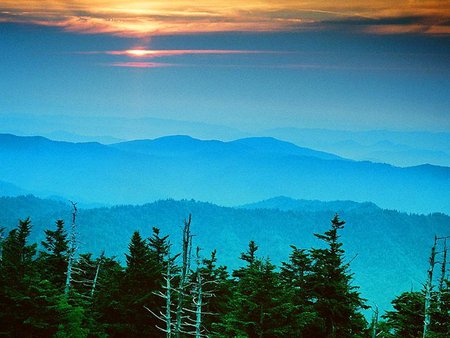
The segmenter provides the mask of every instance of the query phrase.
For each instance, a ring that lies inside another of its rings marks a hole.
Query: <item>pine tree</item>
[[[224,317],[221,327],[226,335],[256,337],[265,337],[286,336],[289,334],[290,324],[289,320],[292,310],[291,305],[288,301],[280,282],[279,276],[275,271],[275,266],[268,260],[263,260],[259,259],[254,255],[258,248],[253,241],[249,242],[249,250],[241,255],[241,259],[247,262],[247,266],[239,269],[232,274],[237,278],[233,293],[228,305],[230,310]]]
[[[121,285],[121,291],[123,295],[121,300],[124,314],[123,321],[128,324],[127,335],[131,337],[156,336],[158,332],[155,326],[157,322],[144,308],[155,308],[161,301],[154,295],[154,291],[159,290],[162,277],[162,272],[156,256],[149,246],[146,240],[143,239],[138,232],[134,232],[129,247],[129,252],[126,256],[126,261],[127,265]]]
[[[169,251],[169,246],[170,246],[168,242],[169,235],[167,235],[163,237],[160,236],[160,229],[153,227],[152,230],[153,231],[152,235],[149,239],[149,246],[152,251],[153,251],[158,263],[161,265],[161,269],[165,269],[165,264],[167,263],[166,258]]]
[[[286,294],[291,304],[292,311],[290,320],[291,324],[290,336],[303,337],[307,337],[312,336],[308,331],[313,322],[316,320],[318,315],[313,306],[313,295],[310,286],[306,281],[311,274],[312,264],[312,260],[307,250],[299,249],[295,246],[291,245],[292,251],[287,262],[283,262],[280,271],[280,278]]]
[[[92,297],[92,313],[93,317],[97,323],[98,330],[105,332],[109,337],[122,336],[126,335],[127,329],[127,325],[123,314],[125,311],[125,305],[123,301],[124,297],[122,283],[124,276],[124,268],[113,258],[103,257],[95,291]]]
[[[204,282],[204,292],[214,295],[207,299],[204,306],[204,312],[210,314],[203,319],[203,324],[209,332],[215,332],[217,326],[220,322],[221,318],[228,312],[228,301],[231,297],[231,282],[229,279],[229,274],[225,266],[217,266],[216,249],[211,253],[210,258],[203,259],[203,265],[201,272]]]
[[[356,337],[360,336],[364,333],[366,325],[364,318],[359,311],[366,308],[364,301],[357,291],[357,287],[351,285],[352,276],[349,272],[349,264],[344,263],[344,253],[338,232],[343,229],[345,222],[340,220],[337,214],[331,222],[331,229],[322,234],[315,234],[315,236],[325,242],[327,246],[322,249],[311,249],[312,267],[312,273],[307,279],[314,301],[314,307],[318,315],[317,325],[314,333],[316,337]]]
[[[64,221],[59,219],[56,223],[56,230],[45,230],[45,240],[41,242],[44,251],[40,251],[39,261],[42,277],[47,279],[57,287],[63,289],[66,280],[66,276],[68,259],[68,244],[67,233],[64,228]]]
[[[387,327],[394,335],[407,338],[418,338],[422,336],[424,317],[424,313],[425,295],[421,292],[411,292],[413,291],[403,293],[392,301],[392,303],[394,310],[388,311],[383,316],[386,320]]]
[[[28,240],[31,230],[31,222],[28,217],[26,220],[20,220],[17,228],[10,231],[8,235],[2,243],[2,259],[0,269],[0,302],[3,308],[0,317],[0,326],[5,333],[12,336],[17,336],[22,334],[25,338],[32,329],[30,325],[26,323],[28,318],[32,316],[30,303],[32,302],[31,287],[38,281],[37,270],[33,259],[36,253],[36,244],[28,245]]]

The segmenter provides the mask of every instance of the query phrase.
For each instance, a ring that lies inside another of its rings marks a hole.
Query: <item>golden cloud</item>
[[[348,27],[370,32],[388,34],[392,33],[413,32],[440,34],[450,34],[450,0],[399,0],[395,1],[387,0],[356,1],[326,0],[305,1],[297,0],[230,0],[226,1],[200,0],[195,1],[177,0],[168,1],[136,0],[121,1],[115,0],[26,0],[2,0],[0,4],[0,22],[16,22],[61,27],[68,31],[84,33],[104,33],[127,36],[141,36],[239,31],[290,31],[302,29],[320,29],[349,23]]]

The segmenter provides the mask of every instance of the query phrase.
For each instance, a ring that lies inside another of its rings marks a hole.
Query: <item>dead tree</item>
[[[72,280],[71,278],[72,287],[76,287],[79,296],[91,301],[94,293],[96,285],[98,282],[98,273],[100,272],[101,258],[96,262],[91,260],[91,255],[89,254],[83,255],[82,253],[74,263],[72,269]]]
[[[156,324],[156,328],[165,333],[167,338],[173,337],[174,329],[175,324],[173,323],[172,316],[173,312],[172,307],[174,287],[172,281],[176,276],[173,272],[172,265],[175,260],[179,255],[179,254],[171,258],[170,253],[170,243],[168,243],[167,260],[167,264],[166,271],[163,276],[165,283],[162,287],[164,289],[164,293],[160,291],[152,293],[166,300],[165,301],[165,312],[160,311],[157,313],[144,305],[145,309],[149,311],[153,316],[160,320],[165,324],[165,329],[157,325]]]
[[[202,331],[202,317],[203,295],[203,281],[200,266],[200,249],[201,248],[197,247],[196,256],[196,262],[197,266],[196,273],[196,287],[194,292],[192,301],[195,308],[195,337],[198,338],[205,336]]]
[[[156,328],[165,333],[167,337],[179,337],[182,335],[189,335],[199,337],[206,337],[205,330],[202,326],[202,315],[207,314],[202,309],[204,302],[204,298],[212,295],[212,292],[204,292],[204,285],[213,281],[204,281],[201,273],[200,249],[197,247],[196,262],[197,263],[196,272],[190,270],[191,262],[192,240],[193,236],[190,231],[191,219],[191,214],[184,222],[182,248],[182,253],[170,258],[170,244],[168,245],[166,274],[163,274],[165,285],[161,285],[165,292],[158,291],[153,293],[165,300],[165,311],[155,311],[145,307],[150,313],[165,324],[164,329],[156,324]],[[182,264],[179,276],[174,275],[172,266],[176,258],[181,255],[182,259]],[[178,277],[178,284],[173,286],[173,278]],[[187,302],[188,295],[192,298],[192,302]],[[176,304],[174,304],[174,298],[176,298]],[[175,307],[175,312],[171,309]]]
[[[72,218],[71,228],[70,243],[68,259],[68,263],[66,275],[66,281],[64,293],[67,298],[70,290],[72,279],[72,273],[74,260],[77,248],[76,227],[76,219],[78,210],[77,209],[77,203],[70,201],[73,207]]]
[[[200,254],[200,248],[197,246],[196,255],[196,271],[194,272],[195,280],[192,284],[191,292],[192,302],[192,308],[185,307],[184,311],[189,314],[184,323],[187,328],[182,332],[188,335],[195,336],[196,338],[207,337],[207,333],[205,328],[202,323],[204,315],[214,315],[213,313],[205,312],[203,309],[206,304],[205,299],[215,296],[212,291],[207,291],[206,285],[211,284],[217,284],[217,281],[209,281],[204,279],[202,274]]]
[[[433,277],[433,273],[435,264],[436,252],[437,240],[439,239],[435,235],[434,243],[432,247],[429,262],[430,263],[428,271],[427,281],[425,285],[425,299],[424,318],[424,322],[423,333],[422,337],[425,338],[427,334],[428,328],[430,324],[431,318],[430,314],[431,296]]]
[[[434,266],[439,263],[436,259],[437,254],[442,254],[441,271],[441,275],[438,281],[438,290],[436,300],[437,305],[437,309],[440,310],[441,297],[444,290],[444,284],[446,275],[447,257],[447,238],[450,238],[450,236],[443,237],[439,237],[435,236],[434,243],[432,247],[429,262],[430,263],[427,276],[427,280],[425,286],[425,295],[424,318],[424,325],[423,329],[422,338],[426,337],[428,333],[428,329],[430,325],[431,321],[431,316],[430,312],[432,296]],[[442,252],[437,252],[437,245],[439,240],[444,240],[444,247]]]
[[[183,324],[183,317],[185,317],[183,312],[184,306],[184,302],[186,295],[188,276],[190,269],[190,257],[192,242],[192,236],[190,232],[191,218],[191,214],[189,214],[188,220],[184,220],[183,236],[182,243],[182,261],[181,274],[179,284],[177,290],[178,296],[178,300],[176,312],[176,316],[175,333],[177,338],[180,337],[183,330],[182,326]]]
[[[197,278],[197,288],[196,292],[197,300],[194,296],[193,300],[194,304],[196,307],[196,322],[195,326],[196,330],[196,338],[200,338],[201,334],[201,330],[202,310],[202,278],[200,270],[199,248],[197,248],[197,274],[196,272]]]
[[[444,241],[442,255],[441,269],[441,273],[438,284],[437,303],[437,307],[440,312],[441,309],[441,298],[444,291],[444,283],[446,278],[447,262],[447,255],[448,251],[447,244],[447,238],[450,238],[448,237],[437,238]]]
[[[98,278],[100,270],[101,264],[103,263],[104,255],[104,250],[103,250],[98,261],[95,274],[92,285],[91,292],[90,294],[91,298],[93,297],[98,280]]]

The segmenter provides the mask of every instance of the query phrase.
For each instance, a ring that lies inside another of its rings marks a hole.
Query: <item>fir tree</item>
[[[248,263],[246,266],[232,273],[237,279],[229,305],[230,311],[224,317],[222,328],[227,335],[255,337],[287,336],[289,332],[289,318],[292,310],[281,285],[278,275],[275,271],[275,266],[267,260],[263,260],[256,258],[255,254],[257,247],[253,241],[249,242],[249,250],[241,255],[241,259]]]
[[[167,235],[163,237],[160,236],[160,229],[153,227],[152,230],[153,231],[152,235],[149,239],[149,246],[152,251],[153,251],[157,261],[161,266],[161,269],[164,269],[166,263],[167,263],[165,259],[169,251],[169,246],[168,239],[169,235]]]
[[[36,244],[28,244],[28,240],[31,230],[31,222],[28,217],[26,220],[20,220],[17,228],[10,231],[8,235],[2,243],[2,259],[0,269],[0,304],[2,304],[2,310],[0,316],[0,326],[2,331],[11,336],[21,336],[26,337],[32,330],[32,326],[29,322],[30,317],[34,316],[32,303],[33,299],[32,286],[36,284],[38,280],[37,270],[33,259],[36,253]]]
[[[425,298],[423,292],[405,292],[393,300],[392,303],[394,310],[386,312],[386,314],[382,317],[386,319],[386,323],[388,327],[388,332],[392,332],[396,336],[408,338],[418,338],[422,336],[424,317],[424,308]]]
[[[203,266],[201,271],[204,281],[204,292],[213,295],[213,296],[207,299],[204,306],[204,312],[210,314],[203,319],[203,324],[209,332],[215,332],[215,329],[221,319],[228,311],[228,301],[231,297],[231,283],[229,280],[229,274],[225,266],[217,266],[216,249],[211,254],[210,258],[203,259]]]
[[[158,334],[156,327],[156,320],[145,310],[145,306],[149,308],[156,308],[161,301],[152,293],[159,289],[162,278],[162,273],[157,257],[150,248],[146,240],[142,239],[138,231],[133,233],[129,247],[129,252],[126,256],[126,261],[127,265],[121,285],[122,299],[122,303],[124,314],[124,321],[128,324],[127,335],[131,337],[154,336]]]
[[[45,230],[45,240],[41,242],[44,251],[40,251],[39,263],[41,270],[42,276],[50,281],[57,287],[63,289],[66,279],[68,256],[68,244],[67,233],[64,228],[64,221],[59,219],[56,223],[56,230]]]
[[[351,285],[352,276],[349,272],[349,265],[344,262],[344,253],[338,232],[343,229],[345,222],[340,220],[337,214],[331,222],[331,229],[322,234],[315,234],[315,236],[325,242],[327,246],[322,249],[311,249],[312,268],[312,272],[307,279],[308,287],[311,291],[314,302],[314,308],[318,315],[318,319],[314,334],[317,337],[357,337],[363,335],[366,325],[364,318],[359,311],[367,307],[357,291],[357,287]]]
[[[289,335],[297,337],[308,337],[312,335],[308,332],[313,323],[316,320],[318,315],[313,306],[313,295],[310,286],[307,282],[307,278],[311,275],[312,264],[312,260],[308,252],[303,249],[299,249],[295,246],[291,245],[292,251],[287,262],[283,262],[280,270],[280,278],[286,294],[291,304],[291,308],[290,321],[291,323]]]
[[[127,325],[123,314],[125,311],[125,305],[123,301],[124,297],[122,283],[124,276],[124,268],[113,258],[104,257],[99,274],[95,292],[92,297],[93,316],[97,324],[98,330],[105,332],[109,336],[124,336],[127,331]]]

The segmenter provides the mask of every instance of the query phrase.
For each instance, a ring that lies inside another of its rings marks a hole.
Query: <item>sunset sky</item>
[[[75,116],[86,118],[95,116],[150,117],[209,123],[247,130],[281,127],[313,127],[347,129],[376,129],[450,131],[450,1],[386,1],[240,1],[111,1],[1,0],[0,8],[0,114],[11,116]]]

